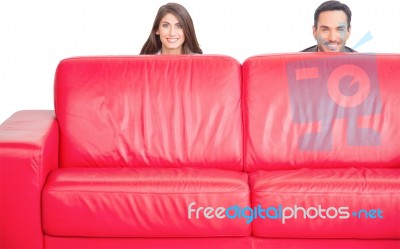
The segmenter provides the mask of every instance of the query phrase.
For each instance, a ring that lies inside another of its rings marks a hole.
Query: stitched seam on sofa
[[[308,191],[302,192],[279,192],[261,191],[251,191],[254,193],[264,193],[273,194],[277,195],[277,194],[281,195],[282,194],[301,195],[326,195],[339,195],[337,194],[346,195],[355,195],[353,196],[360,195],[369,195],[374,196],[381,195],[396,196],[400,197],[400,193],[391,192],[387,193],[375,193],[353,192],[306,192]]]
[[[56,122],[55,118],[53,118],[52,123],[52,124],[43,138],[41,142],[40,154],[39,155],[40,159],[39,160],[39,164],[42,165],[43,161],[43,155],[44,151],[43,151],[45,147],[44,145],[44,141],[48,140],[49,136],[49,135],[53,130],[56,125],[57,120]],[[39,174],[39,178],[40,178],[38,182],[40,182],[42,184],[44,184],[44,181],[43,183],[40,181],[42,178],[43,173],[43,169],[44,168],[40,167]]]
[[[181,192],[140,192],[116,191],[99,191],[79,190],[65,190],[61,191],[51,190],[47,190],[46,193],[99,193],[116,194],[120,193],[141,194],[145,194],[149,195],[152,194],[156,195],[163,194],[180,195],[185,194],[199,195],[208,194],[213,194],[217,195],[224,194],[224,195],[228,193],[231,195],[237,195],[250,194],[250,191],[232,192]]]

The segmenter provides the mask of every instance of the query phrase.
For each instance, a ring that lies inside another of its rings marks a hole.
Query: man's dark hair
[[[314,27],[317,28],[318,19],[321,12],[327,11],[342,10],[346,14],[347,18],[348,29],[349,29],[351,25],[350,26],[351,20],[351,16],[352,14],[350,8],[345,4],[340,3],[342,2],[336,1],[325,1],[327,2],[323,2],[316,10],[314,14]]]

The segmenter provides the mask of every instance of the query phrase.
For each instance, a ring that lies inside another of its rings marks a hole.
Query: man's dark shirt
[[[301,51],[299,52],[318,52],[317,45],[313,45],[315,46],[312,46]],[[358,52],[346,46],[345,47],[345,52]]]

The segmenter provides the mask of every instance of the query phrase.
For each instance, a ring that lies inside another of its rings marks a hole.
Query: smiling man
[[[350,48],[345,46],[346,42],[350,35],[351,29],[351,10],[347,5],[343,4],[338,1],[326,1],[319,6],[316,10],[314,16],[313,35],[318,44],[308,48],[301,51],[302,52],[357,52]]]

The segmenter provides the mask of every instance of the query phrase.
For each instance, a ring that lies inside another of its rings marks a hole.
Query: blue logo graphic
[[[353,48],[354,49],[356,49],[369,41],[373,39],[373,37],[371,33],[371,32],[368,31],[360,40]]]
[[[296,61],[287,64],[287,75],[288,79],[291,111],[294,123],[301,124],[317,124],[319,128],[318,131],[311,131],[302,135],[299,139],[299,147],[301,150],[314,151],[330,151],[332,147],[333,126],[336,120],[344,120],[347,122],[346,139],[345,143],[349,146],[379,146],[381,142],[380,134],[374,129],[367,127],[360,127],[359,123],[361,118],[372,118],[376,115],[380,115],[381,111],[381,101],[379,91],[379,86],[375,56],[371,55],[368,59],[355,55],[333,56],[321,58],[304,61]]]

